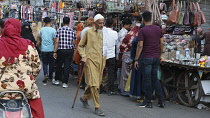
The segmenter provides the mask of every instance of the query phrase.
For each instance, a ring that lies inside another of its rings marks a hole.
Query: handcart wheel
[[[200,100],[202,93],[201,83],[200,76],[199,76],[197,71],[193,71],[187,70],[183,72],[179,75],[177,83],[177,89],[178,97],[182,104],[187,105],[185,106],[189,106],[191,107],[197,105],[200,101]]]
[[[174,77],[175,79],[173,71],[168,67],[163,67],[161,68],[162,70],[161,82],[162,84],[163,90],[165,94],[165,98],[168,99],[169,99],[173,96],[175,89],[175,81]]]

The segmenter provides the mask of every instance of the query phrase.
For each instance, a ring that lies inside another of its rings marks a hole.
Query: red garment
[[[7,60],[10,57],[17,57],[21,54],[25,54],[26,50],[28,49],[28,45],[32,45],[34,48],[34,46],[30,40],[25,39],[21,38],[20,34],[21,32],[21,22],[16,19],[9,19],[5,21],[4,28],[1,39],[0,40],[0,58],[5,57]]]
[[[83,29],[82,24],[83,26],[83,23],[79,23],[76,28],[76,32],[77,40],[75,41],[76,49],[74,53],[73,59],[77,65],[78,63],[79,65],[81,58],[80,54],[79,54],[77,49],[78,47],[78,45],[80,41],[81,37],[80,36],[81,32]]]
[[[29,99],[28,101],[30,105],[33,117],[34,118],[44,118],[44,111],[41,98],[36,98],[38,99]]]
[[[136,37],[138,36],[139,27],[138,26],[134,26],[131,30],[131,31],[128,32],[128,33],[123,40],[121,45],[120,46],[120,53],[122,53],[127,52],[131,50],[132,40]]]
[[[81,32],[83,29],[82,25],[83,27],[83,23],[79,23],[76,28],[77,33],[76,31],[77,40],[75,41],[76,49],[74,52],[74,54],[73,59],[76,64],[78,64],[78,83],[79,83],[81,75],[81,71],[82,67],[80,63],[81,57],[79,53],[77,47],[78,49],[78,45],[81,39]]]

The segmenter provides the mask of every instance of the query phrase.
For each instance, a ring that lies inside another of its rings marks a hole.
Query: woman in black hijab
[[[23,23],[22,26],[21,36],[25,39],[29,39],[31,41],[36,45],[36,42],[34,37],[32,33],[32,30],[29,23]]]

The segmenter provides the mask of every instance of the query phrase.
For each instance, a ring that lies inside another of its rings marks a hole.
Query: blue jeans
[[[152,95],[153,89],[154,88],[158,98],[160,101],[163,100],[163,93],[162,88],[158,79],[157,75],[158,69],[160,62],[160,58],[142,58],[143,70],[143,77],[145,94],[145,98],[146,102],[151,102]]]
[[[53,73],[54,69],[54,63],[53,52],[41,52],[42,57],[43,67],[44,75],[46,75],[44,76],[49,75],[49,79],[52,80]],[[48,74],[48,70],[49,68],[49,73]],[[48,66],[49,64],[49,67]]]

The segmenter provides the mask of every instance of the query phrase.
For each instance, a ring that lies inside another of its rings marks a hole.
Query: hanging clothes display
[[[0,19],[4,18],[3,17],[3,7],[4,6],[0,5]]]
[[[74,19],[73,21],[74,13],[75,12],[69,12],[71,13],[67,13],[67,15],[70,19],[69,27],[72,28],[73,28],[74,24]]]
[[[43,0],[30,0],[30,4],[33,6],[43,6],[44,4]]]

